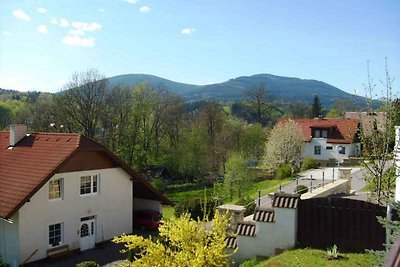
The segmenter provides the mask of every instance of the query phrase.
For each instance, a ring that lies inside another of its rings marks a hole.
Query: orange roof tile
[[[296,122],[301,128],[303,132],[303,140],[306,142],[310,142],[312,138],[312,128],[330,128],[330,133],[327,139],[327,143],[337,143],[348,144],[353,143],[356,137],[359,127],[359,121],[356,119],[334,119],[336,118],[328,119],[324,119],[317,118],[313,119],[292,119],[292,121]],[[287,119],[283,119],[278,121],[278,123],[283,123],[287,121]]]
[[[148,191],[151,196],[167,204],[171,204],[170,201],[159,193],[131,168],[123,162],[110,151],[98,143],[90,139],[78,134],[42,133],[37,133],[28,135],[24,138],[11,149],[9,149],[9,132],[0,132],[0,217],[9,218],[46,183],[69,158],[73,157],[74,153],[79,150],[99,150],[105,153],[128,173]]]

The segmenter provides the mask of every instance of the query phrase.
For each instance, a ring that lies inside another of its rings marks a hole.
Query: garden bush
[[[93,261],[85,261],[80,263],[75,265],[75,267],[100,267],[100,265]]]
[[[185,183],[183,184],[174,184],[166,186],[165,191],[167,193],[174,193],[188,191],[204,188],[204,186],[200,184],[194,183]]]
[[[214,215],[215,211],[218,206],[222,204],[221,200],[217,199],[207,199],[205,200],[201,198],[191,198],[193,199],[188,199],[181,202],[176,205],[175,212],[175,216],[179,217],[180,216],[185,213],[190,213],[191,217],[191,218],[196,219],[198,218],[203,219],[205,215],[209,215],[205,217],[210,220]]]
[[[295,193],[300,194],[300,195],[308,192],[308,187],[304,185],[298,185],[295,189]]]
[[[151,181],[151,185],[161,192],[164,193],[165,190],[167,186],[167,184],[164,180],[160,178],[156,178]]]
[[[304,171],[310,169],[318,168],[320,165],[319,161],[313,158],[305,158],[302,163],[301,170]]]
[[[247,215],[253,214],[256,207],[256,205],[253,199],[252,199],[248,196],[244,197],[243,197],[236,202],[235,204],[238,205],[245,206],[246,210],[244,214],[244,216],[249,216]]]
[[[281,179],[283,179],[291,176],[292,174],[292,169],[290,164],[285,164],[278,169],[276,173],[276,178]]]

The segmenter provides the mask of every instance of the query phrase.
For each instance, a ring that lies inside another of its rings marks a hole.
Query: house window
[[[51,247],[55,247],[63,244],[63,223],[59,223],[57,224],[49,225],[49,246]]]
[[[81,195],[90,194],[94,194],[98,192],[99,182],[99,176],[97,175],[88,175],[86,176],[82,176],[81,179],[80,193]]]
[[[58,178],[60,179],[57,179],[49,181],[49,199],[61,199],[63,196],[63,178]]]
[[[346,148],[342,146],[339,146],[338,151],[339,149],[339,154],[346,154]]]
[[[320,155],[321,153],[321,146],[314,146],[314,154],[316,155]]]
[[[314,133],[314,137],[316,138],[320,138],[321,136],[321,131],[319,130],[315,130]]]
[[[327,145],[326,150],[333,150],[333,147],[332,146],[328,146]]]
[[[322,130],[322,136],[323,138],[327,138],[328,136],[328,130]]]

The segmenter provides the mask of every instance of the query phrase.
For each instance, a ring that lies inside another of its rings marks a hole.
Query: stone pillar
[[[351,182],[352,178],[351,171],[353,169],[349,168],[340,168],[339,171],[339,179],[349,180],[348,181],[347,183],[346,194],[350,194],[351,188]]]
[[[218,209],[222,215],[228,213],[230,217],[229,226],[229,230],[228,228],[227,233],[235,233],[238,221],[243,221],[244,217],[244,213],[246,209],[244,206],[229,204],[226,204],[219,206]]]

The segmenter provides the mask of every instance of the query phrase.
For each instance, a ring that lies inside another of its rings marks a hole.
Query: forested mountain
[[[331,106],[337,99],[346,99],[360,106],[365,104],[365,98],[347,93],[329,84],[320,81],[278,76],[267,74],[260,74],[235,78],[225,82],[206,85],[202,86],[175,82],[152,75],[136,74],[128,74],[108,78],[111,85],[125,85],[130,87],[142,82],[146,82],[153,86],[162,86],[173,92],[181,95],[186,99],[190,101],[203,99],[224,100],[238,100],[243,99],[246,90],[259,84],[264,84],[268,93],[268,98],[272,100],[279,100],[284,102],[301,101],[310,103],[314,95],[318,94],[322,105],[327,106]]]

